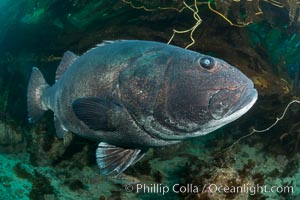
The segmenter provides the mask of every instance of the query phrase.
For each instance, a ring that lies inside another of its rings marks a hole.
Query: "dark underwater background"
[[[241,137],[251,133],[252,129],[261,130],[267,128],[279,118],[290,101],[299,99],[300,91],[300,17],[299,12],[300,4],[295,0],[252,0],[248,1],[218,0],[203,1],[195,0],[98,0],[0,0],[0,165],[0,199],[64,200],[87,199],[95,200],[116,199],[268,199],[300,199],[300,103],[295,103],[290,106],[285,115],[272,129],[261,133],[255,133],[238,142],[232,148],[226,149]],[[101,175],[95,161],[96,143],[76,136],[67,144],[62,140],[57,138],[53,123],[53,114],[49,111],[37,124],[29,124],[27,120],[26,95],[27,86],[32,67],[36,66],[40,69],[49,83],[53,85],[56,69],[64,52],[69,50],[79,55],[105,40],[132,39],[157,41],[166,43],[170,40],[174,29],[185,33],[175,35],[170,43],[177,46],[221,58],[235,66],[252,79],[259,94],[258,100],[248,113],[232,123],[208,135],[175,145],[151,150],[142,160],[125,171],[126,175],[122,181]],[[126,192],[125,186],[139,182],[150,185],[167,186],[171,189],[174,184],[178,184],[177,189],[191,184],[200,188],[211,183],[232,186],[248,185],[249,186],[262,185],[283,187],[292,186],[294,191],[246,193],[210,193],[206,191],[190,192],[169,192],[163,195],[160,191],[144,192]]]

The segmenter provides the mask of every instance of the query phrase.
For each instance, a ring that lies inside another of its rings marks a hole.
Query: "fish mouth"
[[[241,93],[239,101],[235,104],[232,107],[224,116],[224,117],[228,117],[232,115],[238,116],[237,117],[237,118],[244,114],[245,113],[253,106],[256,101],[258,97],[258,94],[256,89],[254,88],[252,88],[246,87],[242,88],[242,93]]]
[[[230,87],[217,90],[211,95],[209,100],[208,103],[208,109],[213,119],[219,121],[231,115],[240,110],[246,110],[244,109],[248,107],[249,104],[250,108],[256,100],[257,98],[257,92],[255,88],[251,84],[249,85],[245,85],[237,87]]]
[[[242,87],[238,88],[243,91],[240,93],[238,101],[237,101],[231,105],[227,112],[221,117],[218,118],[214,117],[215,119],[210,122],[200,130],[194,133],[194,136],[205,135],[211,132],[220,128],[225,125],[230,123],[230,122],[234,121],[240,117],[244,114],[253,106],[256,101],[258,97],[258,95],[257,90],[253,87],[245,86],[247,87]]]

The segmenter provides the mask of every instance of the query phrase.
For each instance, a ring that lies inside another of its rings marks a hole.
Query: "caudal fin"
[[[46,110],[47,109],[43,108],[41,97],[42,97],[43,93],[49,86],[46,82],[43,76],[37,67],[33,67],[27,90],[27,99],[28,115],[28,119],[30,123],[36,122],[43,114]]]

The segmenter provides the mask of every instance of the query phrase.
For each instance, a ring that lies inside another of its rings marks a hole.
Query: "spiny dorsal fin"
[[[70,67],[79,56],[78,56],[75,54],[69,51],[66,51],[64,54],[62,59],[56,71],[56,73],[55,80],[57,81],[61,76],[68,68],[69,67]]]
[[[112,145],[102,142],[100,142],[96,151],[96,160],[102,174],[104,175],[108,175],[112,173],[115,175],[118,175],[128,168],[129,166],[134,164],[141,159],[144,155],[144,151],[143,151],[139,149],[128,149]]]
[[[126,41],[124,40],[105,40],[101,43],[96,45],[96,47],[103,46],[110,44],[116,43],[119,42]]]
[[[91,51],[100,47],[101,47],[111,44],[119,42],[125,41],[127,40],[103,40],[103,42],[99,44],[98,44],[94,47],[90,49],[83,54],[85,54]]]

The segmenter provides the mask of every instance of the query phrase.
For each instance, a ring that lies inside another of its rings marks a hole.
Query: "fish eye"
[[[204,68],[209,70],[213,68],[215,63],[213,58],[209,57],[202,57],[199,61],[200,65]]]

